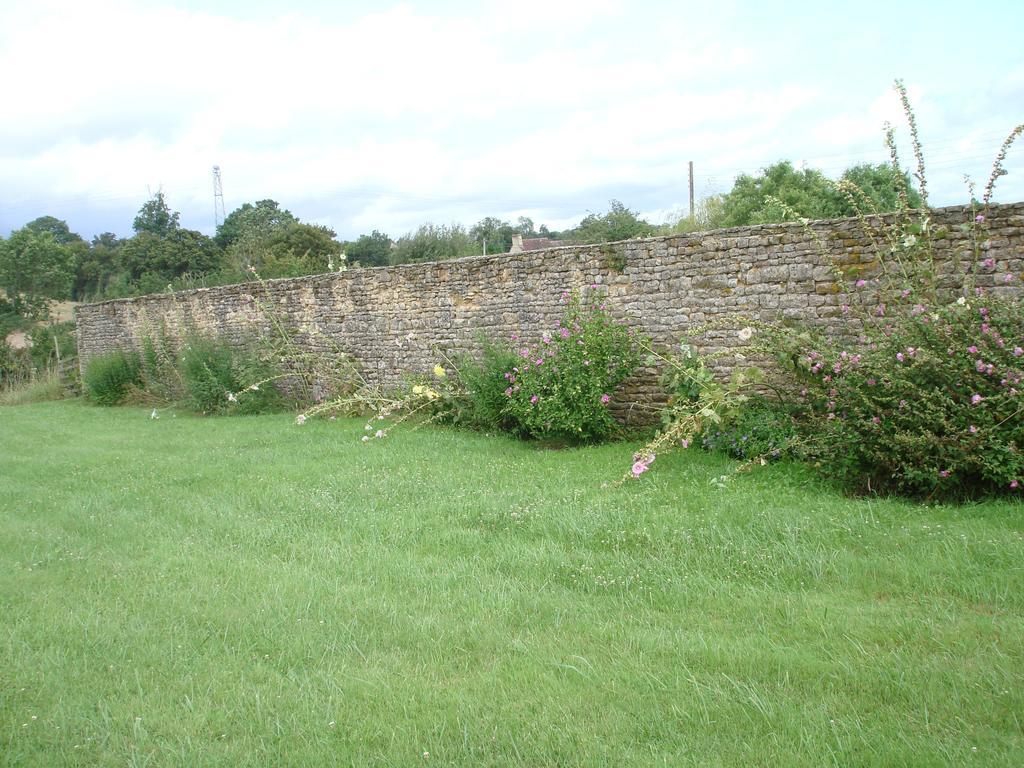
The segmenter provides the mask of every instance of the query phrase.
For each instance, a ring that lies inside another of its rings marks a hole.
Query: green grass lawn
[[[948,508],[840,497],[799,467],[774,465],[715,488],[709,481],[735,464],[694,450],[663,458],[640,481],[606,488],[628,468],[631,445],[548,452],[500,437],[427,428],[361,444],[362,421],[312,422],[298,428],[288,416],[207,419],[63,402],[0,408],[0,765],[223,766],[308,765],[627,766],[1024,765],[1024,504],[1007,502]]]

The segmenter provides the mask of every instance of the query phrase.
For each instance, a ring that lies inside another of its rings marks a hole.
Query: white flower
[[[375,437],[379,439],[379,438],[383,438],[386,434],[384,430],[377,430],[375,434]]]
[[[249,390],[254,391],[259,391],[259,386],[257,383],[253,383],[255,384],[250,385]]]
[[[738,338],[742,341],[747,341],[753,336],[754,330],[750,327],[745,327],[737,333]]]
[[[229,392],[227,395],[227,399],[231,402],[237,402],[237,399],[234,393]]]
[[[301,426],[302,425],[306,422],[307,418],[308,417],[304,414],[299,414],[296,418],[296,423]]]
[[[370,438],[366,435],[365,435],[361,437],[361,442],[368,442]]]
[[[151,419],[159,419],[159,415],[158,410],[154,408],[151,413],[150,416]]]
[[[957,299],[956,304],[960,306],[965,306],[967,302],[965,297],[962,296]]]

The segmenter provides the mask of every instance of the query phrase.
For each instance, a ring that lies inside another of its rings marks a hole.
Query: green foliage
[[[136,234],[147,233],[157,238],[162,239],[168,238],[175,230],[179,229],[179,213],[171,211],[162,191],[158,191],[152,198],[143,204],[133,222],[133,229]]]
[[[215,270],[220,265],[221,255],[213,241],[197,231],[175,228],[164,237],[145,230],[124,242],[120,249],[120,262],[132,280],[138,283],[147,293],[162,290],[173,279],[187,273],[203,273]]]
[[[269,382],[275,376],[270,366],[249,351],[239,351],[220,341],[194,335],[186,340],[180,355],[180,370],[189,407],[201,414],[251,414],[279,410],[284,400]]]
[[[840,181],[854,186],[860,193],[857,197],[859,204],[846,200],[840,208],[842,216],[854,216],[860,213],[889,212],[896,211],[903,205],[915,210],[923,205],[920,193],[914,188],[906,171],[897,176],[897,171],[889,164],[872,165],[865,163],[850,167],[841,176]],[[905,203],[901,201],[900,195],[901,191],[906,195]]]
[[[700,399],[702,394],[714,381],[713,373],[708,369],[704,361],[690,345],[682,344],[678,354],[664,360],[668,363],[660,377],[660,384],[667,397],[665,419],[672,412],[672,408],[678,404],[696,404]]]
[[[10,389],[32,381],[36,373],[36,369],[29,349],[16,349],[7,343],[6,334],[0,337],[0,390]]]
[[[57,243],[64,245],[70,245],[74,243],[80,243],[84,242],[80,235],[70,231],[68,224],[64,221],[52,216],[44,216],[27,223],[24,228],[37,234],[49,233]]]
[[[612,396],[617,388],[639,365],[640,357],[637,340],[624,323],[613,320],[595,290],[583,298],[578,295],[564,294],[567,310],[559,327],[535,344],[522,343],[517,352],[519,361],[505,374],[507,402],[503,412],[515,432],[534,439],[550,439],[575,443],[595,442],[608,438],[618,429],[609,407]]]
[[[481,253],[480,247],[461,224],[441,225],[428,224],[422,226],[414,232],[400,238],[391,252],[391,263],[398,264],[413,262],[426,262],[447,260]]]
[[[688,214],[676,214],[673,221],[671,221],[659,230],[659,234],[678,234],[707,231],[724,227],[724,195],[712,195],[697,202],[693,217]]]
[[[891,164],[860,164],[847,169],[837,183],[829,179],[820,171],[808,168],[796,170],[790,161],[780,161],[764,169],[756,177],[744,174],[737,178],[731,191],[722,197],[716,225],[730,227],[792,220],[794,214],[811,219],[826,219],[895,211],[904,208],[918,208],[922,203],[922,197],[912,187],[906,171],[896,171]],[[841,189],[844,184],[859,190],[853,199]]]
[[[327,272],[332,261],[342,253],[342,246],[335,238],[335,232],[327,227],[298,222],[294,222],[274,231],[266,241],[266,259],[262,266],[261,274],[265,277],[287,276]]]
[[[72,360],[77,356],[76,337],[76,326],[74,320],[58,323],[51,323],[34,328],[29,332],[28,337],[31,343],[29,349],[36,368],[41,370],[46,368],[60,360]]]
[[[214,239],[222,250],[226,250],[235,244],[241,242],[244,248],[251,248],[254,243],[259,243],[265,240],[278,230],[292,224],[298,223],[298,219],[289,211],[280,207],[278,201],[266,199],[251,203],[246,203],[229,214],[218,228]]]
[[[791,406],[762,397],[751,397],[738,409],[719,424],[706,427],[700,437],[702,447],[707,450],[724,452],[733,458],[742,460],[759,459],[773,459],[792,454],[793,448],[799,438],[799,431]]]
[[[636,213],[630,210],[617,200],[610,200],[609,211],[600,215],[592,213],[585,217],[575,229],[562,234],[567,238],[583,243],[598,243],[624,240],[636,237],[644,237],[652,235],[656,228],[648,222],[639,218]]]
[[[472,358],[468,357],[460,360],[457,366],[459,378],[464,394],[452,420],[456,423],[480,429],[500,429],[509,427],[505,412],[508,396],[504,393],[509,384],[506,374],[518,364],[519,358],[509,344],[486,339],[482,341],[479,355]]]
[[[806,217],[812,219],[832,218],[841,215],[840,197],[828,180],[820,171],[807,168],[797,171],[790,161],[780,161],[764,169],[756,177],[744,174],[737,178],[731,191],[724,196],[722,216],[723,226],[736,226],[785,221],[787,217],[785,209],[765,201],[769,197],[776,198]]]
[[[94,237],[90,247],[81,250],[77,253],[75,282],[72,291],[72,298],[81,301],[103,297],[121,271],[119,251],[122,242],[115,234],[107,232]]]
[[[123,403],[133,389],[141,384],[141,368],[139,356],[135,351],[119,350],[90,359],[85,369],[84,378],[85,391],[89,399],[97,404],[105,406],[113,406]]]
[[[926,498],[968,498],[1011,491],[1024,482],[1024,351],[1024,310],[1018,300],[978,297],[975,301],[942,305],[908,304],[895,309],[882,329],[844,347],[813,345],[796,359],[796,370],[807,391],[809,410],[804,426],[810,454],[824,474],[837,478],[852,489],[891,492]]]
[[[12,233],[8,239],[0,241],[0,283],[15,311],[25,317],[37,317],[44,314],[49,299],[66,299],[70,294],[75,272],[73,252],[70,247],[60,243],[50,231],[37,232],[24,227]]]
[[[369,267],[383,266],[388,264],[391,256],[391,240],[389,236],[375,229],[370,235],[361,235],[356,241],[346,244],[345,253],[348,260],[351,264]]]

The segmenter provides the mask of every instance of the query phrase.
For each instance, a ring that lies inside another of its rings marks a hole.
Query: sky
[[[213,234],[215,226],[213,167],[220,166],[225,209],[271,197],[304,221],[330,226],[344,240],[378,229],[396,238],[426,222],[472,224],[489,215],[512,221],[523,215],[554,230],[571,227],[589,212],[604,212],[613,198],[657,224],[687,211],[689,161],[694,161],[696,197],[729,191],[735,177],[785,159],[837,176],[853,163],[886,161],[883,124],[895,124],[905,166],[913,162],[905,120],[891,84],[902,77],[916,112],[933,206],[966,203],[965,173],[984,186],[999,145],[1024,115],[1024,15],[1016,2],[863,2],[851,3],[558,0],[394,2],[329,2],[53,0],[0,0],[0,237],[41,215],[57,216],[86,238],[107,231],[128,237],[135,212],[159,189],[186,227]],[[1008,155],[996,200],[1024,201],[1024,139]]]

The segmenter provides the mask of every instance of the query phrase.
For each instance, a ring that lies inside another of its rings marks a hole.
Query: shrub
[[[594,290],[585,297],[567,293],[563,294],[567,309],[559,327],[535,344],[521,344],[517,351],[517,363],[504,373],[506,402],[502,412],[517,433],[531,438],[563,440],[574,443],[599,441],[610,436],[618,428],[609,408],[613,392],[639,366],[640,356],[638,341],[626,325],[613,319]]]
[[[822,471],[856,489],[888,491],[923,497],[972,497],[1015,488],[1024,480],[1024,356],[1024,311],[1019,300],[979,296],[973,302],[964,298],[944,306],[913,305],[882,328],[881,333],[864,335],[856,346],[813,348],[797,360],[796,371],[805,384],[810,411],[804,425],[811,454]]]
[[[730,416],[719,424],[706,427],[700,437],[702,446],[705,450],[723,452],[736,459],[745,460],[757,458],[778,458],[791,452],[791,447],[797,439],[799,434],[792,407],[780,402],[762,397],[753,396]]]
[[[139,355],[133,351],[118,350],[114,352],[95,357],[89,361],[84,374],[84,382],[88,398],[99,405],[112,406],[122,403],[133,388],[141,384]]]
[[[191,336],[184,345],[180,357],[180,371],[188,406],[200,414],[236,413],[247,414],[266,412],[279,409],[282,403],[281,394],[268,382],[275,377],[269,367],[251,352],[239,352],[223,342],[198,336]]]
[[[455,423],[481,429],[506,429],[511,426],[505,412],[507,398],[505,391],[509,385],[505,375],[517,365],[518,359],[510,345],[485,338],[481,344],[480,355],[475,358],[468,357],[461,359],[456,367],[462,394],[453,404],[451,420]]]

